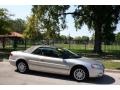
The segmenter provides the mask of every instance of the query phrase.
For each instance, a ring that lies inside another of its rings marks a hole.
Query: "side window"
[[[44,56],[55,57],[59,57],[59,56],[56,50],[49,48],[44,48],[46,49],[42,49],[42,53]]]
[[[33,54],[42,55],[42,53],[41,48],[37,48],[36,50],[31,53]]]

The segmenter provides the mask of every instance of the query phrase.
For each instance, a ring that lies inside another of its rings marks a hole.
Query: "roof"
[[[47,45],[34,45],[36,46],[32,46],[23,52],[25,52],[30,53],[36,49],[39,48],[43,48],[41,47],[46,48],[44,47],[49,48],[59,48],[59,47]]]
[[[0,35],[0,38],[10,38],[14,37],[23,38],[23,35],[17,32],[10,32],[10,35]]]
[[[17,32],[11,32],[11,36],[17,37],[21,37],[22,39],[23,35]]]
[[[35,48],[41,47],[52,48],[59,48],[57,46],[53,46],[47,45],[36,45],[31,47],[37,47]]]

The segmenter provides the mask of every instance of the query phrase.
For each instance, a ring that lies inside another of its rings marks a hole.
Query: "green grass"
[[[85,50],[85,45],[83,44],[71,44],[69,48],[69,44],[55,44],[55,46],[64,47],[64,48],[73,49],[81,50]],[[86,50],[93,50],[93,45],[90,44],[86,46]]]
[[[120,45],[102,45],[102,49],[103,51],[106,50],[104,51],[116,50],[120,50]],[[83,44],[71,44],[70,47],[72,49],[76,49],[85,50],[85,45]],[[86,50],[93,50],[94,46],[93,44],[90,44],[86,45]],[[57,46],[68,48],[69,48],[69,44],[65,44],[61,43],[63,44],[54,44]]]
[[[108,61],[102,61],[102,62],[104,65],[106,69],[115,69],[120,70],[120,62],[114,62],[110,61],[106,60]]]

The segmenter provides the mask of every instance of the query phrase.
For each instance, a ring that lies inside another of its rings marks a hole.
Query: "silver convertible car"
[[[65,75],[72,76],[73,79],[78,81],[82,81],[85,80],[90,77],[102,77],[104,74],[104,68],[103,64],[99,62],[96,60],[94,60],[91,58],[82,57],[72,52],[71,51],[64,48],[55,47],[47,46],[31,46],[33,47],[26,49],[28,50],[22,51],[15,51],[11,52],[9,59],[10,64],[11,64],[17,67],[17,70],[21,73],[25,73],[30,70],[34,70],[43,72],[47,72],[52,73]]]

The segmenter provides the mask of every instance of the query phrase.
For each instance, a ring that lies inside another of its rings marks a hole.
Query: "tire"
[[[17,68],[18,72],[22,73],[24,73],[22,74],[27,73],[28,69],[28,67],[27,63],[23,61],[19,61],[17,64]]]
[[[88,73],[86,69],[82,67],[77,67],[73,69],[71,73],[73,79],[79,82],[81,81],[85,81],[88,77]]]

